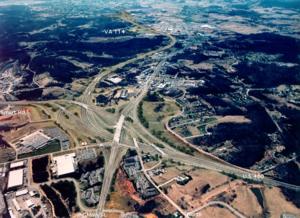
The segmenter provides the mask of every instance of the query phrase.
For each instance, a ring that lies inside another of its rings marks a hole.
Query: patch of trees
[[[185,146],[176,145],[172,142],[167,137],[163,135],[163,131],[159,130],[152,130],[151,132],[153,135],[161,140],[172,147],[184,153],[191,155],[193,155],[194,151],[192,148]]]
[[[106,111],[110,113],[115,113],[116,111],[116,109],[114,108],[107,108]]]
[[[131,117],[127,117],[124,119],[128,122],[133,123],[134,122],[132,118]]]
[[[162,110],[165,105],[165,103],[163,102],[161,103],[160,103],[154,108],[154,112],[160,112]]]
[[[33,159],[32,162],[33,180],[36,183],[40,183],[48,181],[49,175],[47,168],[48,166],[49,160],[48,156],[45,156],[37,159]]]
[[[61,199],[57,193],[51,187],[47,185],[41,185],[42,190],[43,190],[47,197],[52,203],[54,207],[54,211],[56,216],[59,217],[70,217],[69,213],[67,209],[63,203]]]
[[[142,124],[145,128],[149,128],[149,123],[144,116],[143,111],[143,100],[138,106],[138,117]]]
[[[159,96],[160,95],[156,92],[148,92],[144,99],[144,100],[152,102],[156,102],[163,101],[163,98]]]
[[[50,185],[58,191],[59,191],[63,199],[66,203],[70,211],[74,212],[78,212],[79,211],[79,207],[76,205],[76,201],[77,195],[74,183],[70,181],[64,180],[66,181],[60,181],[56,183]]]

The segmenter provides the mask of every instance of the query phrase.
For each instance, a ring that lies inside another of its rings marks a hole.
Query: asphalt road
[[[97,209],[97,217],[103,217],[105,204],[110,188],[113,177],[122,159],[128,148],[120,144],[120,137],[122,130],[125,117],[129,116],[133,118],[133,124],[126,123],[133,135],[144,135],[153,143],[162,143],[165,147],[160,149],[168,157],[186,164],[203,168],[220,172],[225,172],[243,178],[244,174],[255,177],[255,173],[251,173],[248,169],[244,169],[228,164],[221,163],[209,156],[202,154],[199,156],[194,156],[188,155],[179,151],[152,135],[140,122],[137,116],[137,109],[139,104],[149,89],[152,81],[157,76],[168,57],[169,57],[175,54],[171,52],[168,56],[158,63],[152,74],[145,83],[141,90],[139,95],[134,99],[124,108],[123,113],[120,117],[116,127],[115,133],[112,138],[110,154],[105,166],[105,172],[100,196],[100,200]],[[65,100],[57,100],[40,102],[34,101],[0,102],[0,105],[23,105],[34,104],[57,103],[65,102],[76,105],[81,107],[81,120],[76,120],[78,125],[82,125],[87,129],[93,133],[110,137],[110,133],[104,130],[106,128],[111,128],[111,126],[106,123],[99,113],[97,108],[92,101],[92,94],[98,82],[110,74],[130,63],[132,63],[154,54],[157,52],[163,51],[173,47],[176,42],[175,38],[172,36],[167,36],[170,38],[170,42],[167,46],[142,54],[137,57],[121,63],[109,68],[102,69],[97,76],[93,79],[84,92],[82,96],[79,97],[77,101]],[[289,184],[264,177],[261,181],[267,185],[274,186],[278,186],[296,190],[300,190],[300,187],[295,185]],[[149,176],[144,168],[143,169],[147,178],[160,192],[169,202],[173,201],[159,189]],[[229,209],[235,214],[242,218],[243,216],[232,209]],[[65,108],[61,107],[60,108],[64,113],[69,113]],[[131,20],[128,20],[138,27],[140,25]],[[183,212],[177,205],[172,203],[179,211]]]

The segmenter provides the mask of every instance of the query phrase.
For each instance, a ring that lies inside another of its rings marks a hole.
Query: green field
[[[140,105],[140,109],[138,113],[139,113],[139,118],[142,123],[153,135],[176,149],[189,154],[193,153],[192,149],[178,141],[174,136],[167,132],[164,126],[168,119],[170,117],[178,113],[180,109],[175,102],[171,101],[148,101],[144,100]]]

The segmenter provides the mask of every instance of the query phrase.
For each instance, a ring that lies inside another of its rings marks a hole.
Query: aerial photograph
[[[300,218],[300,0],[0,0],[0,218]]]

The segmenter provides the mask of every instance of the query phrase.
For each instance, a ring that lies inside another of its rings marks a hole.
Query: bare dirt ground
[[[234,180],[236,181],[228,182],[227,183],[217,186],[211,190],[206,193],[201,195],[199,198],[202,203],[205,202],[209,202],[209,201],[214,199],[221,195],[225,194],[229,194],[230,195],[233,191],[234,190],[239,186],[240,186],[242,182],[239,180]]]
[[[207,70],[212,70],[213,68],[213,64],[205,62],[202,62],[198,64],[194,64],[193,61],[187,60],[183,62],[187,63],[186,64],[186,66],[188,66],[192,69]]]
[[[202,210],[196,214],[195,218],[236,218],[236,216],[232,214],[229,210],[225,208],[221,208],[217,206],[210,206],[212,207],[208,207]]]
[[[217,121],[219,122],[217,123],[249,123],[252,121],[244,116],[240,116],[236,115],[238,116],[230,116],[218,117]]]
[[[191,133],[193,135],[197,135],[201,134],[201,133],[197,127],[195,126],[187,126],[187,128]]]
[[[145,169],[149,169],[156,166],[159,162],[160,161],[151,161],[149,162],[148,162],[144,164],[145,168]]]
[[[146,214],[145,213],[144,218],[159,218],[154,214]]]
[[[27,107],[14,107],[8,110],[7,109],[2,111],[0,109],[0,121],[2,125],[7,124],[9,124],[10,126],[17,125],[15,126],[20,125],[24,123],[29,122],[29,115],[28,117],[29,112],[26,113],[24,112],[29,110],[28,109]],[[5,114],[7,112],[8,113],[13,111],[16,111],[14,112],[21,111],[25,113],[20,114]],[[3,114],[1,113],[5,113]]]
[[[49,119],[48,118],[39,108],[31,106],[27,106],[26,108],[27,108],[29,112],[28,115],[30,119],[31,122],[40,121],[45,119]]]
[[[76,79],[78,80],[74,80],[71,84],[71,89],[72,91],[82,93],[85,89],[88,84],[88,80],[86,79]]]
[[[236,190],[236,194],[237,196],[234,200],[231,205],[235,208],[237,208],[237,209],[248,217],[257,217],[262,214],[262,209],[257,200],[255,196],[251,190],[246,186],[239,186],[234,190]]]
[[[38,83],[39,87],[44,87],[53,82],[54,81],[53,77],[51,77],[49,73],[41,73],[43,74],[36,75],[35,80],[37,85]]]
[[[296,217],[300,217],[300,209],[298,208],[292,203],[286,200],[285,196],[284,196],[279,188],[278,188],[272,187],[274,188],[267,188],[264,190],[264,194],[268,210],[269,211],[271,215],[270,217],[273,218],[281,217],[281,214],[285,212],[288,213],[294,214]]]
[[[120,218],[120,213],[105,213],[105,217],[108,218]]]
[[[132,183],[128,180],[124,172],[120,170],[119,169],[117,174],[116,181],[116,182],[114,186],[114,190],[110,195],[110,201],[107,201],[106,204],[105,208],[110,209],[117,209],[126,212],[134,211],[133,204],[137,202],[144,205],[144,201],[138,197]]]
[[[199,207],[204,203],[215,196],[228,190],[228,183],[227,185],[228,177],[224,175],[212,171],[204,170],[196,170],[188,173],[193,179],[185,185],[180,185],[176,183],[171,184],[168,188],[168,196],[180,205],[189,210],[195,209]],[[204,195],[202,192],[202,188],[209,184],[210,188]]]
[[[157,210],[163,215],[165,215],[172,214],[176,212],[176,210],[167,200],[160,196],[156,197],[156,202],[157,202],[159,206],[155,209]]]
[[[17,129],[2,133],[2,136],[3,134],[5,141],[6,139],[9,143],[13,143],[17,141],[21,138],[27,134],[29,134],[39,129],[49,127],[54,127],[55,125],[54,123],[49,121],[50,122],[36,123],[32,124],[28,124],[25,126]]]
[[[179,175],[183,172],[175,167],[168,167],[167,169],[166,167],[166,171],[165,173],[158,176],[153,176],[152,178],[156,184],[162,184]]]

